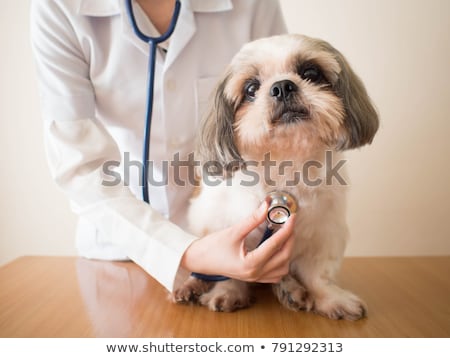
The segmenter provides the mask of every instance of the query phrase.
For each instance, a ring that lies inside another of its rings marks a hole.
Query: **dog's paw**
[[[183,285],[176,289],[172,294],[172,301],[176,303],[198,303],[199,297],[210,290],[214,283],[205,281],[191,276],[183,283]]]
[[[335,289],[331,290],[327,294],[318,296],[314,301],[314,311],[317,313],[332,319],[342,319],[355,321],[367,316],[367,306],[361,299],[352,293],[341,289],[335,286]]]
[[[212,290],[200,297],[199,301],[202,305],[207,306],[210,310],[218,312],[232,312],[250,306],[251,302],[251,299],[248,286],[246,283],[234,280],[228,280],[226,281],[218,282]]]
[[[312,302],[308,293],[305,287],[301,284],[292,276],[288,275],[283,278],[279,283],[272,285],[272,289],[278,300],[283,306],[291,310],[297,311],[302,310],[310,311],[312,307]]]

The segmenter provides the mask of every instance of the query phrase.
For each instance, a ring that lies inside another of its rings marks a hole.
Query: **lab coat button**
[[[174,149],[178,148],[179,147],[183,144],[184,140],[181,136],[175,136],[177,137],[173,137],[170,141],[170,146]]]
[[[168,81],[167,79],[166,86],[168,91],[173,92],[176,90],[176,82],[173,80],[169,79]]]

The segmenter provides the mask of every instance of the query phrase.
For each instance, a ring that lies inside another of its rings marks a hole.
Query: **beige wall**
[[[0,230],[0,264],[22,255],[49,254],[75,254],[73,237],[75,228],[75,217],[70,211],[67,201],[52,182],[46,164],[42,138],[42,129],[34,71],[29,42],[29,27],[28,22],[29,0],[3,1],[0,15],[0,42],[1,46],[0,69]]]
[[[381,129],[372,146],[348,154],[351,181],[348,215],[352,237],[346,255],[409,255],[450,254],[450,166],[450,68],[450,0],[313,0],[280,0],[290,32],[297,32],[326,39],[345,54],[350,62],[363,79],[381,115]],[[2,49],[0,72],[0,226],[0,265],[18,256],[40,254],[63,255],[75,254],[73,239],[76,220],[63,196],[51,181],[46,165],[41,135],[42,129],[28,37],[28,0],[4,2],[0,17],[0,34]]]
[[[281,0],[289,30],[323,38],[327,40],[343,52],[364,81],[381,117],[381,128],[372,146],[348,154],[350,173],[352,180],[348,214],[352,237],[347,250],[347,255],[409,255],[450,254],[450,143],[450,0],[317,0],[311,1]]]

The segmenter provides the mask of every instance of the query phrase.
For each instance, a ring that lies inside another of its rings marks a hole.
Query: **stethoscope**
[[[286,191],[276,190],[277,191],[272,191],[267,194],[265,200],[268,204],[268,209],[266,219],[267,225],[262,237],[258,245],[260,245],[272,236],[274,232],[280,228],[288,220],[290,216],[298,211],[298,206],[296,198],[290,193]],[[190,274],[199,279],[206,281],[215,282],[227,280],[229,279],[228,277],[219,275],[207,275],[195,272]]]
[[[138,26],[135,18],[131,0],[126,0],[126,7],[129,20],[132,28],[137,37],[149,45],[148,80],[146,118],[145,123],[144,144],[143,153],[142,192],[143,201],[149,204],[148,181],[149,147],[150,141],[151,125],[153,105],[154,80],[155,70],[157,45],[167,40],[172,34],[176,25],[180,11],[181,4],[179,0],[176,0],[175,6],[169,28],[164,34],[158,37],[151,37],[141,32]],[[277,229],[286,222],[290,215],[296,212],[297,208],[297,203],[294,197],[290,193],[283,191],[275,191],[267,194],[266,200],[269,204],[267,216],[268,225],[260,242],[260,244],[269,238],[273,233]],[[227,280],[228,277],[217,275],[206,275],[199,273],[192,273],[193,276],[206,281],[218,281]]]
[[[167,40],[172,34],[176,25],[180,11],[181,4],[179,0],[176,1],[174,10],[169,28],[165,33],[158,37],[151,37],[143,33],[139,28],[136,21],[132,5],[132,0],[126,0],[126,7],[129,20],[132,28],[137,37],[149,45],[148,79],[146,116],[142,160],[143,160],[142,183],[142,197],[144,202],[149,203],[148,173],[151,127],[153,104],[154,83],[157,45]]]

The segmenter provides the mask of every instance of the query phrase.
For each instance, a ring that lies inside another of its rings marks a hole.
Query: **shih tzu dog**
[[[273,291],[281,304],[290,309],[312,311],[333,319],[357,320],[365,316],[367,311],[365,303],[357,296],[339,287],[334,280],[343,255],[348,234],[345,218],[345,181],[329,177],[330,167],[342,160],[341,151],[362,146],[371,142],[378,128],[378,117],[363,84],[340,52],[324,41],[300,35],[283,35],[259,40],[246,44],[232,61],[217,88],[211,108],[200,128],[196,157],[203,163],[212,163],[221,170],[203,170],[203,184],[191,204],[189,215],[192,232],[200,237],[232,225],[248,217],[273,190],[282,190],[296,198],[298,209],[295,225],[295,246],[290,264],[290,272],[278,283],[273,285]],[[176,302],[195,301],[215,311],[231,311],[251,305],[249,284],[232,279],[212,283],[192,276],[172,294]],[[262,226],[246,237],[246,244],[250,250],[257,246],[265,230]],[[205,185],[205,179],[210,179],[215,185]]]

